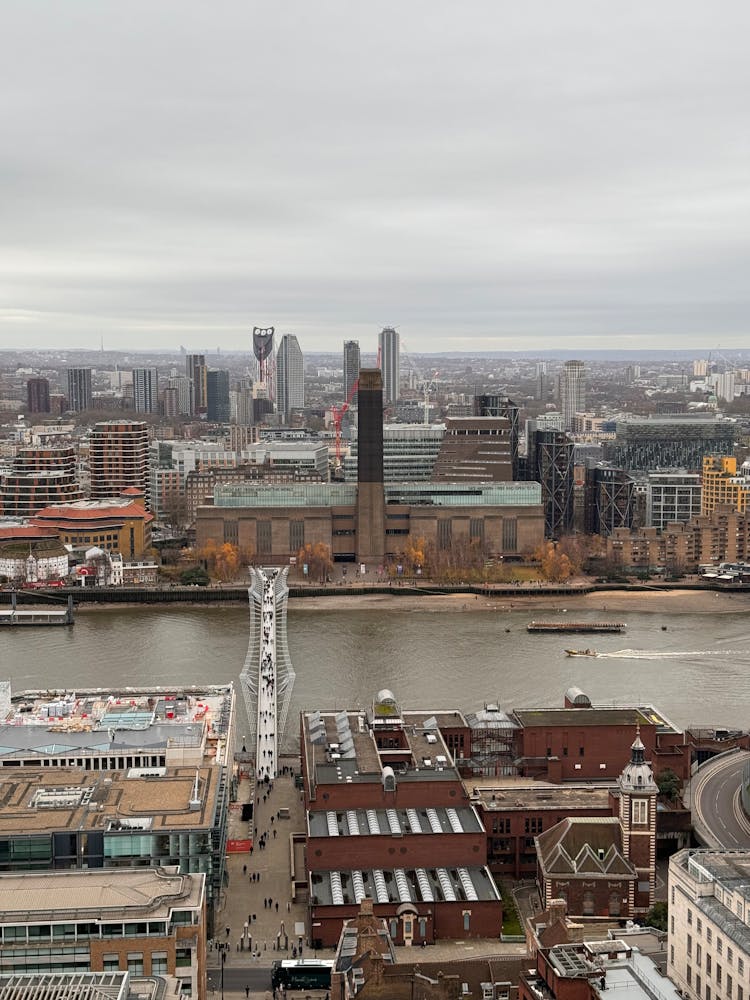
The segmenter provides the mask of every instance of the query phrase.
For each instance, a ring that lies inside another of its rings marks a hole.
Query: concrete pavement
[[[705,763],[691,779],[690,790],[693,825],[697,836],[706,846],[724,848],[750,847],[750,821],[743,811],[739,796],[743,769],[750,756],[747,751],[737,751],[713,759]]]

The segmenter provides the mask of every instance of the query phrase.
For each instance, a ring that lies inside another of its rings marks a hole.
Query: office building
[[[700,473],[689,473],[685,470],[654,472],[648,474],[646,486],[646,526],[661,529],[674,522],[686,523],[701,514],[702,490]]]
[[[383,385],[383,402],[385,406],[393,406],[398,401],[400,393],[400,334],[393,328],[385,327],[379,335],[379,348]]]
[[[586,402],[585,379],[585,366],[583,361],[572,360],[565,362],[559,378],[559,390],[560,406],[563,418],[563,426],[566,431],[572,430],[574,417],[577,412],[584,411]]]
[[[30,414],[47,414],[51,412],[50,402],[49,379],[41,377],[31,378],[27,381],[27,412]]]
[[[92,368],[75,367],[67,369],[68,403],[68,410],[75,412],[82,412],[92,408]]]
[[[207,370],[205,355],[199,354],[191,354],[186,356],[186,376],[190,379],[192,388],[192,414],[197,415],[205,412],[207,407]]]
[[[736,422],[710,416],[703,417],[675,415],[649,418],[633,417],[617,421],[615,440],[606,446],[607,459],[618,467],[630,472],[638,471],[649,472],[679,468],[693,473],[701,470],[704,457],[708,455],[732,455],[737,429]]]
[[[146,508],[150,510],[149,439],[148,424],[136,421],[104,421],[96,424],[91,432],[89,444],[90,495],[93,500],[101,500],[120,495],[127,488],[135,489],[143,496]]]
[[[145,413],[158,413],[158,372],[155,367],[148,368],[137,368],[132,371],[134,407],[136,412]]]
[[[53,504],[72,502],[81,499],[83,495],[77,477],[77,461],[75,448],[71,445],[56,447],[29,447],[19,449],[14,457],[9,472],[0,477],[0,510],[3,516],[24,519],[28,518],[44,507]]]
[[[446,480],[454,483],[507,482],[512,481],[512,458],[511,425],[506,417],[478,417],[458,417],[446,419],[445,432],[433,473],[433,480],[438,481]]]
[[[384,424],[383,429],[383,451],[384,483],[388,483],[428,481],[432,478],[436,462],[445,433],[445,424]],[[358,464],[358,438],[354,436],[343,464],[345,482],[356,483]]]
[[[253,425],[253,380],[249,377],[243,377],[235,382],[233,388],[230,392],[230,420],[232,424],[244,427],[249,427]]]
[[[289,424],[293,409],[304,409],[304,362],[303,355],[296,336],[287,334],[282,337],[276,356],[276,395],[277,411],[283,423]]]
[[[736,459],[732,456],[710,455],[703,458],[702,479],[702,497],[701,514],[710,514],[719,506],[728,505],[740,512],[747,512],[750,499],[750,463],[744,463],[738,475]]]
[[[344,401],[350,401],[350,405],[356,407],[357,405],[357,394],[355,387],[359,377],[361,363],[359,342],[354,340],[344,341],[343,362],[344,388]]]
[[[56,984],[54,975],[75,973],[77,981],[88,973],[126,973],[134,977],[176,977],[180,996],[206,997],[206,907],[204,874],[178,874],[172,869],[145,867],[82,871],[39,871],[0,875],[0,976],[14,976],[14,995],[25,996],[19,976],[32,973],[43,978],[32,995],[79,997],[118,997],[117,981],[92,982],[90,991],[78,993],[72,982]],[[47,797],[49,813],[76,790],[50,787],[41,775],[33,793],[40,803]]]
[[[229,371],[225,369],[208,369],[206,373],[206,416],[208,421],[214,423],[223,423],[228,424],[230,420],[230,408]]]
[[[687,1000],[705,1000],[710,997],[743,1000],[748,990],[748,972],[750,968],[750,906],[748,895],[750,880],[750,852],[745,846],[734,849],[685,849],[673,855],[669,863],[669,976]]]
[[[535,399],[540,402],[546,402],[548,393],[547,376],[547,362],[537,362],[535,366]]]

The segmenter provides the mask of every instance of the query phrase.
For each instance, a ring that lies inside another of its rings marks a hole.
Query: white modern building
[[[383,449],[384,481],[388,483],[426,481],[431,479],[435,465],[446,431],[445,424],[386,424],[383,428]],[[358,452],[357,438],[352,440],[349,453],[344,460],[344,481],[353,483],[357,482]]]
[[[687,1000],[744,1000],[750,988],[750,850],[685,849],[672,856],[669,866],[669,951],[668,974]]]
[[[677,470],[669,472],[652,472],[648,474],[646,489],[646,526],[662,529],[668,524],[674,522],[688,522],[701,514],[702,487],[700,473],[690,473],[685,470]]]
[[[564,430],[573,430],[573,419],[576,413],[584,411],[586,399],[585,386],[585,366],[583,361],[577,360],[571,360],[565,362],[559,378],[559,387],[560,405],[562,413]]]

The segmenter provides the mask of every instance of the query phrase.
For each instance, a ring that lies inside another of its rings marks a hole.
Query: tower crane
[[[429,377],[424,376],[407,351],[402,342],[401,350],[408,363],[411,370],[417,377],[417,389],[423,396],[423,411],[424,417],[423,421],[425,425],[429,424],[429,417],[430,395],[437,391],[437,384],[436,380],[440,373],[436,371]]]

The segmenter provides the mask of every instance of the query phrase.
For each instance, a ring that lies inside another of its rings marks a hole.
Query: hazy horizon
[[[436,0],[366,6],[334,0],[288,6],[230,0],[217,7],[190,0],[122,4],[9,0],[3,5],[0,116],[4,148],[0,177],[0,348],[98,349],[102,336],[110,351],[149,348],[246,350],[253,326],[274,325],[279,334],[294,333],[306,353],[335,351],[350,337],[374,352],[379,328],[393,324],[409,352],[566,351],[573,356],[611,343],[615,350],[743,348],[750,314],[749,61],[746,55],[750,7],[733,0],[716,9],[702,3],[667,0],[655,7],[605,6],[590,0],[536,6],[480,0],[468,7]]]

